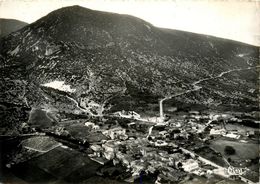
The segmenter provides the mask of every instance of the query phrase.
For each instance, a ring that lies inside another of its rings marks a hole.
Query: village
[[[93,130],[91,131],[99,131],[109,139],[100,142],[91,144],[90,147],[93,152],[89,154],[89,158],[104,165],[108,160],[112,160],[114,165],[122,164],[132,175],[124,181],[133,182],[140,177],[140,173],[153,174],[159,171],[157,178],[155,183],[163,183],[166,181],[177,182],[190,175],[195,175],[207,177],[214,175],[218,175],[225,178],[242,180],[247,183],[254,183],[257,181],[252,181],[247,177],[247,169],[245,164],[239,161],[236,163],[224,157],[220,152],[210,148],[209,143],[215,139],[225,139],[247,144],[253,138],[257,139],[258,130],[233,129],[227,128],[227,122],[240,122],[243,121],[230,114],[202,114],[197,111],[190,111],[187,115],[177,118],[170,118],[164,114],[162,104],[160,104],[160,117],[155,117],[143,118],[137,113],[133,111],[122,111],[116,112],[112,115],[119,118],[131,120],[128,124],[120,123],[107,127],[107,125],[99,126],[88,121],[84,124]],[[214,156],[208,157],[209,154]],[[210,150],[207,154],[206,150]]]
[[[243,116],[250,117],[246,114],[225,113],[227,114],[201,112],[193,110],[175,115],[164,113],[163,105],[159,102],[159,116],[154,117],[141,115],[136,112],[123,110],[108,114],[102,118],[98,117],[87,119],[63,120],[57,125],[49,127],[41,127],[35,125],[33,137],[27,139],[22,141],[23,149],[22,153],[17,154],[22,156],[13,158],[5,167],[12,168],[24,162],[25,157],[30,162],[31,158],[40,159],[42,163],[41,157],[54,157],[60,159],[57,155],[66,155],[70,161],[72,155],[77,154],[87,155],[82,157],[87,161],[79,161],[78,158],[74,158],[79,165],[72,165],[69,161],[61,160],[60,169],[65,170],[64,165],[81,170],[79,167],[81,162],[90,162],[90,159],[97,170],[93,175],[111,178],[115,177],[126,182],[136,182],[144,177],[153,178],[153,182],[157,184],[171,182],[177,182],[189,180],[195,177],[204,178],[209,180],[217,176],[221,180],[231,180],[240,181],[252,184],[257,183],[259,178],[256,165],[258,161],[259,155],[252,154],[249,158],[240,157],[244,152],[248,152],[251,148],[257,149],[258,145],[259,129],[243,126],[244,121],[246,121]],[[40,168],[53,174],[53,168],[58,166],[49,166],[50,168],[40,164]],[[122,168],[123,174],[116,168]],[[260,122],[251,120],[256,125]]]

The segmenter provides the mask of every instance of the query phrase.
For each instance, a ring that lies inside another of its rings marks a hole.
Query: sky
[[[255,45],[260,46],[260,0],[178,0],[0,0],[0,18],[10,18],[20,20],[29,23],[33,22],[52,11],[64,7],[74,5],[79,5],[91,9],[132,15],[138,17],[147,21],[158,27],[174,29],[210,35],[239,41]]]

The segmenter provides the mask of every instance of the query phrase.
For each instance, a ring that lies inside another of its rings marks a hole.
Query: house
[[[179,109],[176,107],[170,107],[166,110],[169,112],[175,112]]]
[[[189,160],[184,160],[186,161],[182,162],[182,168],[185,170],[183,171],[190,172],[191,172],[199,168],[199,165],[197,161],[192,159],[187,159]]]
[[[128,167],[130,167],[130,163],[134,160],[133,158],[127,155],[126,155],[122,158],[121,162],[122,160],[123,165],[124,165]]]
[[[154,166],[153,165],[149,165],[147,169],[150,173],[154,173],[156,170]]]
[[[101,128],[99,126],[91,122],[87,122],[83,125],[87,126],[87,127],[92,129],[93,130],[98,130]]]
[[[138,119],[142,117],[137,113],[134,111],[126,111],[122,110],[124,111],[120,111],[113,113],[115,116],[124,117],[122,118],[127,118]]]
[[[210,135],[222,135],[226,133],[227,132],[223,129],[216,129],[212,128],[210,131]]]
[[[99,145],[94,144],[89,147],[94,151],[94,156],[101,157],[102,153],[102,149],[103,150],[101,146]]]
[[[159,117],[146,117],[145,119],[149,122],[155,123],[159,123],[161,120],[161,118]]]
[[[159,134],[161,137],[165,138],[170,135],[169,134],[168,132],[164,130],[165,131],[160,131]]]
[[[147,152],[146,151],[146,156],[151,158],[155,158],[157,154],[157,151],[155,150]]]
[[[252,130],[250,130],[246,132],[246,135],[248,136],[252,136],[256,133]]]
[[[117,128],[110,129],[103,132],[104,135],[110,137],[112,140],[117,138],[126,139],[127,139],[126,131],[127,130],[120,127],[115,127]]]
[[[162,140],[158,140],[155,142],[155,146],[161,147],[164,146],[168,146],[168,143]]]
[[[145,163],[143,163],[138,160],[134,160],[130,162],[130,165],[132,169],[133,174],[131,175],[139,175],[140,172],[146,168],[145,165]]]
[[[199,115],[200,113],[201,112],[197,111],[191,110],[193,111],[189,111],[189,114],[194,115]]]
[[[199,176],[202,176],[206,174],[206,172],[200,168],[195,170],[191,173],[193,173]]]
[[[197,133],[201,133],[205,131],[204,130],[207,128],[205,127],[207,126],[198,124],[197,127],[198,125],[197,129]]]
[[[172,127],[180,128],[182,125],[180,122],[170,122],[169,126]]]
[[[119,160],[123,160],[124,156],[125,156],[122,152],[118,151],[115,153],[116,158]]]
[[[142,117],[137,113],[134,111],[129,111],[128,114],[133,118],[138,119]]]
[[[168,166],[173,167],[175,167],[176,162],[174,158],[170,157],[169,158]]]
[[[118,150],[118,147],[115,142],[107,141],[106,143],[102,144],[102,147],[104,151],[104,155],[106,159],[111,160],[115,157],[115,152],[119,151]]]
[[[228,133],[224,135],[223,136],[234,139],[239,139],[240,137],[241,136],[237,134],[230,132],[232,133]]]
[[[111,152],[107,151],[109,152],[104,152],[104,157],[108,160],[112,160],[114,157],[114,152]]]
[[[209,117],[210,120],[217,121],[222,120],[226,121],[231,119],[234,118],[232,115],[228,114],[210,114]]]
[[[130,122],[132,123],[128,123],[127,125],[130,129],[131,128],[135,127],[136,123],[134,122]]]
[[[100,128],[100,126],[99,125],[95,125],[91,128],[94,130],[99,130]]]
[[[86,122],[84,125],[88,127],[92,128],[95,124],[91,122]]]
[[[141,147],[140,150],[141,154],[145,157],[148,157],[146,156],[150,157],[154,157],[154,156],[157,152],[156,151],[157,149],[152,147],[148,147],[144,146],[145,147]]]

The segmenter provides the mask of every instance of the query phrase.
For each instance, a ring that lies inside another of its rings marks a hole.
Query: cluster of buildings
[[[153,122],[141,121],[139,115],[133,112],[123,112],[125,111],[115,113],[119,118],[134,119],[124,126],[120,126],[119,124],[98,126],[92,123],[86,123],[85,126],[91,127],[93,131],[99,131],[109,139],[100,142],[91,144],[90,147],[93,153],[89,154],[92,159],[103,164],[108,161],[112,161],[114,165],[121,164],[132,174],[132,178],[127,178],[126,181],[133,181],[140,176],[140,173],[152,174],[157,173],[157,179],[156,183],[160,183],[164,181],[170,181],[174,182],[182,180],[187,174],[205,175],[209,175],[213,174],[212,170],[205,168],[205,162],[196,155],[189,151],[184,152],[186,144],[199,146],[198,140],[201,144],[205,144],[205,140],[209,140],[211,136],[215,136],[219,135],[235,139],[239,139],[240,136],[238,131],[227,131],[222,124],[222,128],[216,128],[213,121],[218,122],[220,118],[228,119],[229,117],[200,115],[197,111],[190,112],[190,116],[186,118],[182,118],[168,119],[162,122]]]
[[[127,124],[128,128],[122,128],[121,126],[117,125],[108,129],[103,129],[100,126],[100,131],[109,139],[92,145],[90,147],[93,152],[89,156],[94,160],[104,164],[107,160],[113,161],[114,165],[121,164],[132,174],[131,178],[125,179],[128,181],[133,181],[140,176],[141,171],[142,172],[149,174],[159,173],[157,179],[157,184],[161,181],[172,181],[174,182],[179,181],[185,177],[188,173],[192,173],[200,175],[208,173],[200,167],[201,162],[193,155],[186,153],[184,153],[180,147],[172,143],[172,139],[177,139],[181,137],[188,140],[190,133],[184,128],[187,128],[195,132],[200,131],[205,127],[196,126],[191,124],[184,126],[182,122],[171,123],[169,122],[163,126],[159,124],[155,125],[153,124],[149,127],[147,123],[141,124],[149,132],[141,136],[135,137],[131,136],[131,129],[139,129],[138,123],[134,122]],[[94,125],[87,124],[89,126],[96,127]]]
[[[118,117],[127,118],[138,119],[142,117],[137,113],[134,111],[127,111],[121,110],[123,111],[120,111],[113,113],[113,115]]]
[[[132,179],[138,178],[141,172],[144,172],[148,174],[154,174],[155,172],[159,172],[158,181],[163,179],[169,181],[179,181],[189,173],[197,172],[195,171],[200,169],[199,162],[196,158],[192,158],[186,154],[177,146],[173,144],[169,144],[165,145],[165,149],[158,149],[152,142],[145,138],[136,138],[138,139],[117,140],[119,139],[109,140],[105,142],[100,145],[91,145],[91,148],[94,152],[93,156],[98,157],[103,157],[108,160],[112,160],[114,164],[121,164],[126,167],[128,171],[132,173]],[[173,150],[170,154],[168,150]]]

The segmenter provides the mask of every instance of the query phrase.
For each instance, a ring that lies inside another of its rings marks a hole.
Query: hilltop
[[[214,37],[175,30],[171,30],[158,28],[147,22],[132,16],[96,11],[78,6],[72,6],[56,10],[19,30],[2,38],[0,42],[0,66],[2,70],[1,74],[1,107],[6,117],[6,124],[9,120],[9,111],[15,114],[21,112],[18,107],[22,107],[26,109],[37,108],[45,108],[56,113],[55,118],[60,117],[62,113],[72,113],[77,114],[82,113],[98,115],[124,109],[141,111],[152,110],[150,104],[158,104],[158,100],[176,94],[181,93],[194,88],[194,82],[201,80],[200,84],[201,89],[174,98],[172,103],[185,104],[199,104],[209,108],[214,108],[222,105],[230,107],[248,108],[252,110],[258,109],[257,94],[257,72],[256,67],[260,48],[238,42]],[[63,89],[54,89],[45,85],[54,81],[64,83]],[[24,120],[28,119],[28,112],[23,110],[24,114]],[[215,77],[224,72],[223,76]],[[213,80],[202,80],[209,78]]]

